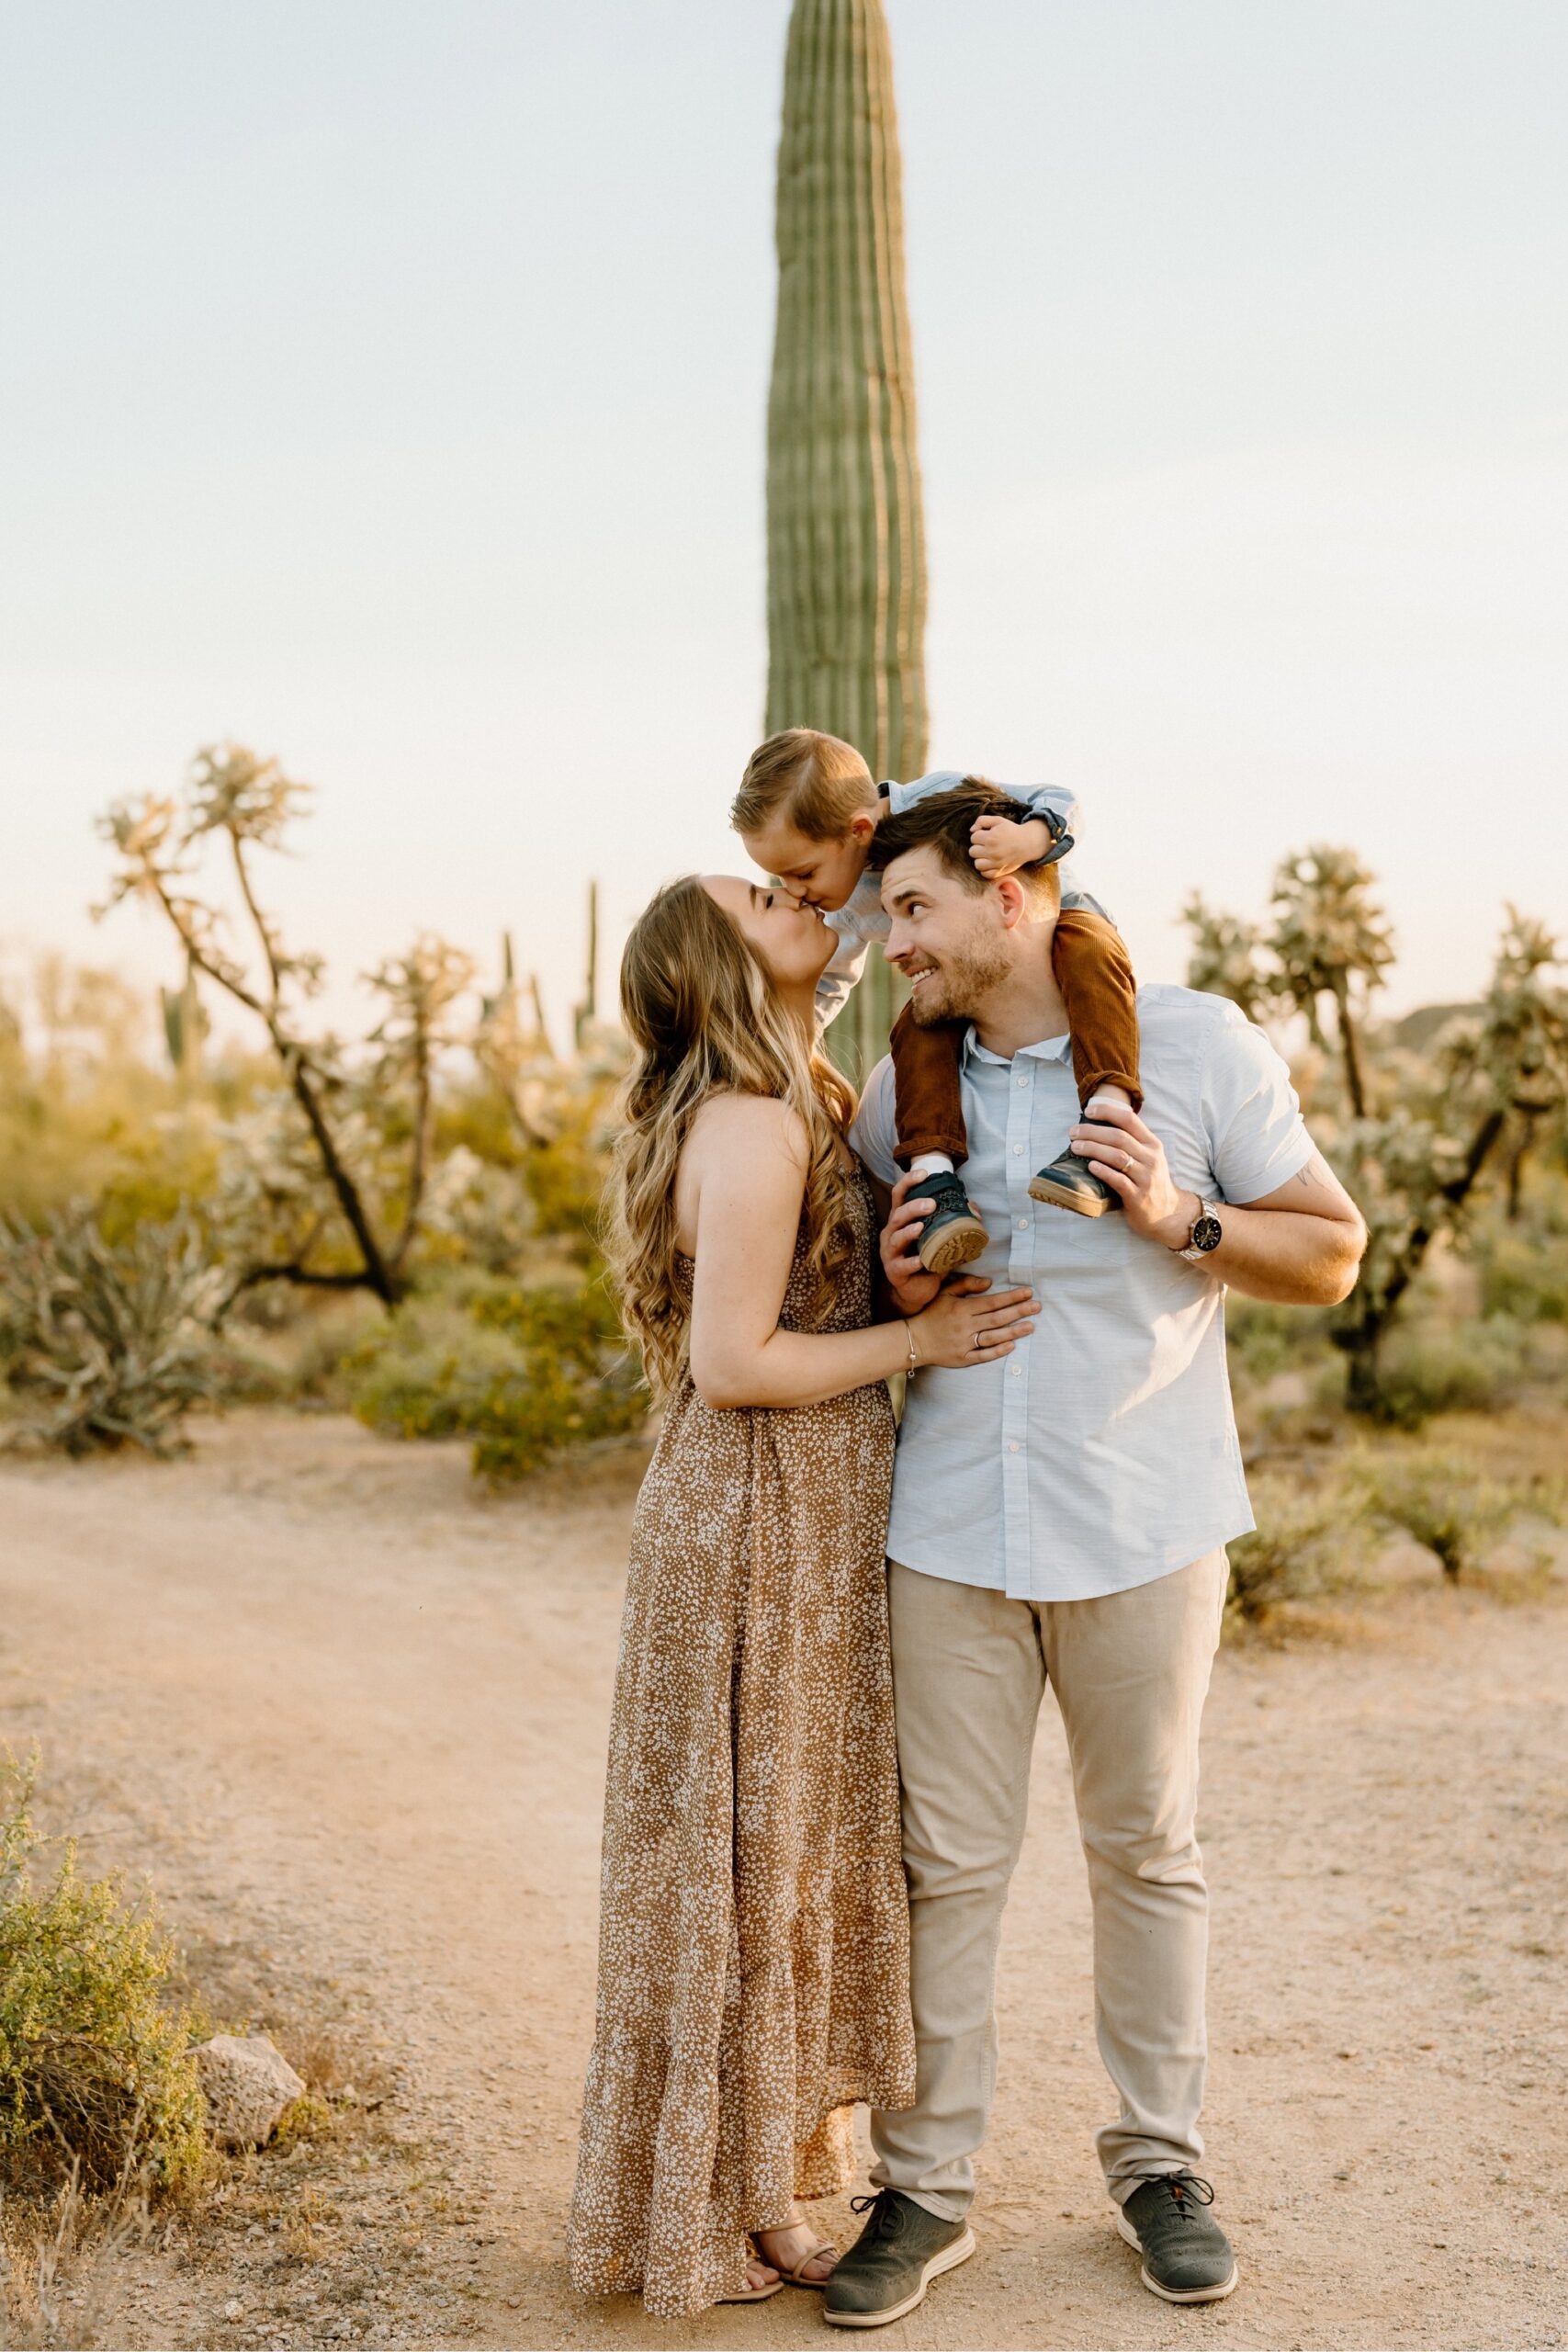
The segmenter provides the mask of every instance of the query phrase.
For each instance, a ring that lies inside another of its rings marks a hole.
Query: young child
[[[862,756],[843,741],[810,729],[793,729],[770,738],[750,756],[730,819],[751,858],[843,936],[817,991],[819,1029],[837,1016],[863,967],[869,944],[890,933],[876,876],[865,872],[867,850],[880,818],[967,780],[953,772],[935,772],[908,784],[874,783]],[[968,1152],[960,1085],[960,1050],[966,1023],[947,1021],[920,1028],[906,1005],[891,1029],[897,1128],[895,1157],[918,1176],[934,1205],[920,1229],[916,1250],[927,1271],[944,1273],[976,1258],[988,1239],[955,1171]],[[1073,887],[1064,870],[1062,906],[1052,951],[1055,979],[1066,1009],[1080,1105],[1087,1117],[1100,1102],[1141,1107],[1134,978],[1122,940],[1099,903]],[[986,815],[972,829],[971,854],[978,872],[993,881],[1030,865],[1062,859],[1072,847],[1077,800],[1057,786],[998,787],[1032,812],[1026,822]],[[1029,1193],[1043,1202],[1093,1217],[1122,1205],[1119,1196],[1069,1148],[1033,1178]]]

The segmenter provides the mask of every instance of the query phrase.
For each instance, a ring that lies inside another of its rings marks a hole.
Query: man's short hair
[[[744,836],[782,814],[809,841],[841,838],[856,815],[874,813],[877,806],[876,787],[863,755],[845,741],[809,728],[789,728],[769,738],[751,754],[731,808],[731,826]]]
[[[1016,823],[1028,822],[1036,812],[981,777],[966,776],[959,786],[919,800],[897,814],[883,817],[868,847],[867,866],[880,874],[897,858],[922,847],[931,847],[946,871],[976,893],[987,887],[987,879],[974,864],[970,844],[971,831],[978,817],[998,814]],[[1058,866],[1037,862],[1021,869],[1017,878],[1035,901],[1056,906],[1061,899]]]

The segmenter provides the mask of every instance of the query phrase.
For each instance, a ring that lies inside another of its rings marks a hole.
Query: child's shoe
[[[935,1204],[920,1227],[915,1251],[927,1272],[944,1275],[979,1257],[989,1238],[987,1228],[972,1208],[960,1178],[952,1171],[941,1170],[921,1179],[918,1197],[930,1197]]]
[[[1089,1161],[1069,1148],[1035,1175],[1028,1188],[1032,1198],[1090,1217],[1123,1206],[1120,1194],[1089,1169]]]

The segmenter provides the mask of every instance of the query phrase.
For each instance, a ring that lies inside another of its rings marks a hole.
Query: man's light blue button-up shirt
[[[1003,1061],[968,1034],[961,1077],[970,1155],[960,1172],[991,1238],[976,1268],[1000,1287],[1032,1284],[1042,1300],[1034,1333],[1007,1358],[969,1370],[923,1369],[910,1384],[897,1453],[888,1554],[909,1567],[1037,1601],[1089,1599],[1131,1588],[1179,1568],[1253,1526],[1228,1389],[1221,1283],[1159,1244],[1134,1235],[1118,1211],[1092,1220],[1031,1199],[1029,1179],[1065,1148],[1078,1109],[1066,1036],[1044,1040]],[[1163,1140],[1175,1182],[1209,1198],[1245,1204],[1271,1193],[1304,1168],[1313,1152],[1285,1064],[1266,1037],[1228,1001],[1169,985],[1139,991],[1145,1120]],[[851,1137],[863,1162],[888,1184],[896,1179],[893,1072],[888,1059],[873,1070]]]

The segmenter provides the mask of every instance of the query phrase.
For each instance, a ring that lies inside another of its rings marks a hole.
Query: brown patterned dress
[[[637,2291],[654,2316],[691,2316],[744,2284],[747,2232],[783,2222],[794,2199],[835,2194],[852,2179],[851,2106],[858,2100],[895,2109],[913,2102],[914,2059],[884,1562],[895,1426],[883,1384],[801,1408],[709,1408],[685,1377],[672,1399],[637,1508],[611,1730],[604,1844],[596,2036],[587,2080],[569,2250],[574,2283],[586,2293]],[[853,1248],[829,1312],[807,1323],[813,1283],[798,1247],[780,1318],[784,1328],[850,1330],[869,1322],[875,1209],[858,1170],[849,1191]]]

